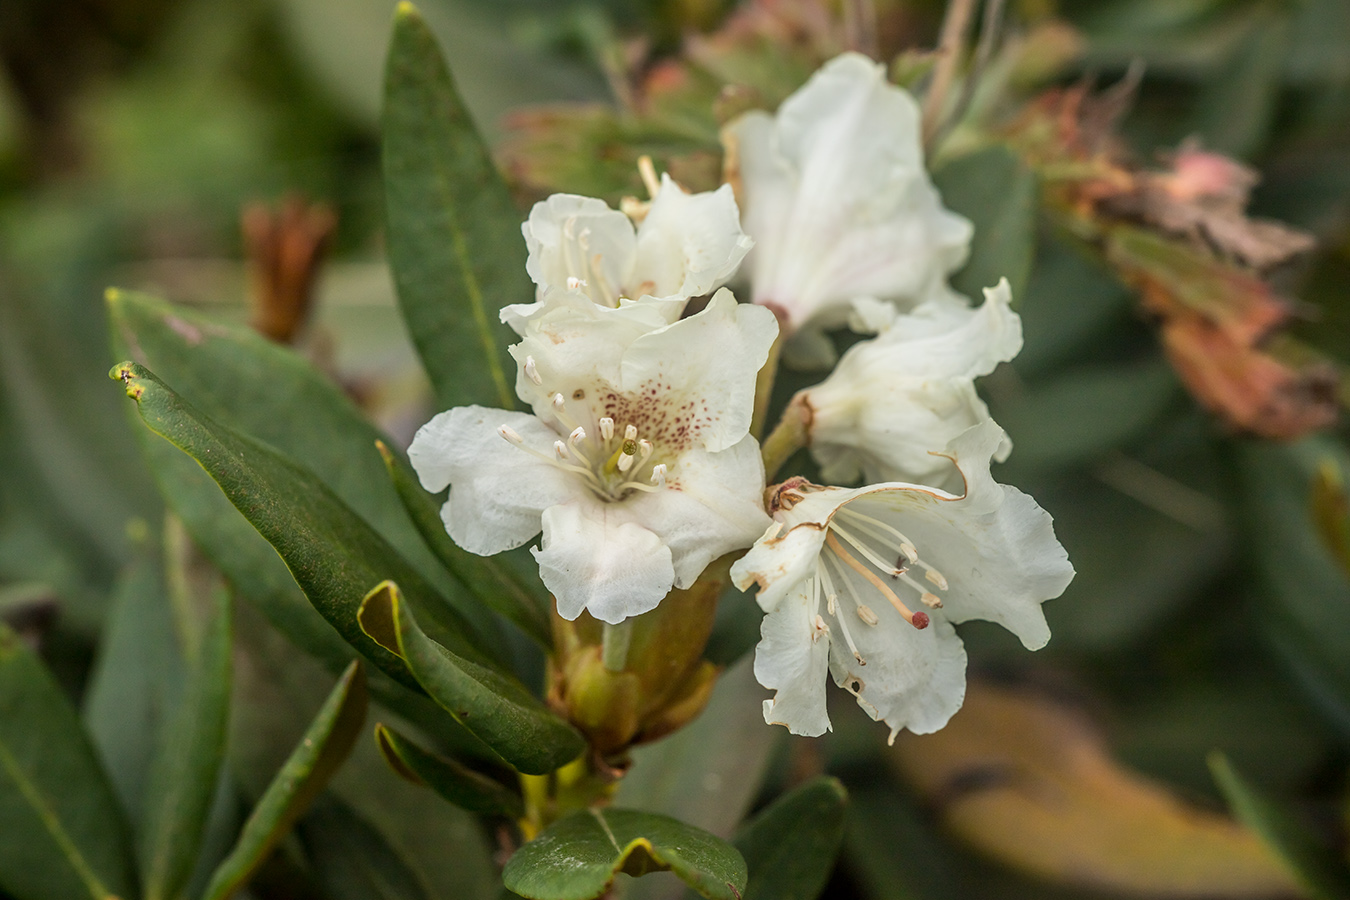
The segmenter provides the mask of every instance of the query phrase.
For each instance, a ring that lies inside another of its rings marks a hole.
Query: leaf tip
[[[396,19],[420,18],[420,13],[415,5],[407,0],[400,0],[395,9],[395,15]]]
[[[382,723],[376,723],[374,730],[374,737],[379,751],[387,766],[401,777],[415,785],[423,786],[427,783],[410,767],[405,762],[399,752],[396,737],[390,728]]]
[[[140,384],[135,364],[130,362],[123,362],[114,366],[109,373],[110,379],[120,381],[124,384],[127,396],[139,401],[144,393],[144,386]]]

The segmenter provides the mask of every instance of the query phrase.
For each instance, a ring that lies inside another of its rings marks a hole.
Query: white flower
[[[926,301],[909,314],[898,314],[893,306],[872,300],[857,301],[854,328],[860,331],[880,331],[879,336],[850,347],[826,381],[801,392],[795,401],[805,406],[811,450],[827,483],[855,483],[861,475],[867,482],[904,481],[959,490],[960,475],[938,452],[960,433],[990,416],[987,408],[974,389],[974,378],[990,373],[999,363],[1012,359],[1022,347],[1021,322],[1011,307],[1011,291],[1005,278],[994,288],[985,290],[985,304],[976,308],[945,298]],[[1004,460],[1012,446],[1005,439],[994,459]]]
[[[615,308],[598,305],[576,291],[548,297],[523,327],[526,338],[510,349],[519,364],[520,397],[533,405],[536,415],[473,406],[456,408],[435,417],[416,436],[408,453],[424,487],[433,492],[451,487],[441,515],[453,540],[469,552],[490,555],[522,545],[543,530],[542,548],[534,551],[544,583],[556,597],[559,614],[570,621],[584,610],[611,624],[654,608],[672,587],[689,587],[712,559],[752,543],[769,522],[763,508],[764,474],[757,443],[748,433],[755,381],[777,332],[774,317],[766,310],[738,303],[724,289],[698,314],[668,324],[660,307],[634,301]]]
[[[908,304],[922,300],[965,260],[972,231],[969,221],[945,209],[923,166],[919,107],[907,92],[886,82],[883,66],[853,52],[833,59],[782,104],[774,118],[761,111],[747,113],[723,129],[728,181],[737,187],[743,225],[756,244],[748,259],[753,301],[776,309],[789,336],[802,330],[788,349],[804,362],[829,364],[834,356],[820,329],[841,325],[847,317],[850,302],[863,295]]]
[[[829,729],[824,684],[827,669],[869,715],[890,725],[892,740],[901,727],[923,734],[940,729],[959,708],[964,696],[965,652],[952,624],[980,618],[997,622],[1016,634],[1028,649],[1038,649],[1050,639],[1040,603],[1061,594],[1075,574],[1054,534],[1050,516],[1019,490],[996,483],[989,474],[989,460],[1004,436],[988,419],[953,440],[946,451],[966,482],[963,496],[900,482],[850,489],[816,486],[796,477],[775,488],[769,507],[776,522],[730,572],[738,588],[759,584],[757,599],[766,612],[755,660],[756,679],[777,693],[763,705],[766,721],[785,725],[795,734],[818,735]]]
[[[637,300],[647,296],[682,301],[712,292],[734,273],[753,243],[741,229],[734,196],[729,185],[712,192],[690,195],[666,175],[637,229],[627,215],[614,210],[598,199],[558,193],[536,204],[522,228],[529,252],[527,270],[541,294],[558,290],[580,291],[600,306],[615,307],[621,298]]]

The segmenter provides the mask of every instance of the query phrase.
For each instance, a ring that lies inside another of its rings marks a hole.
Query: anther
[[[551,398],[551,403],[555,410],[560,413],[565,409],[566,399],[561,392],[555,392]]]
[[[941,608],[943,604],[940,598],[936,595],[930,592],[924,592],[920,597],[921,602],[929,608]]]
[[[782,523],[775,521],[769,527],[761,539],[766,541],[775,539],[782,530]]]
[[[643,439],[638,441],[639,455],[638,462],[640,466],[646,462],[654,452],[654,448],[650,441]]]
[[[514,444],[519,445],[523,443],[523,438],[513,429],[509,426],[504,424],[498,427],[498,432],[501,437]]]
[[[814,629],[812,637],[813,643],[818,640],[821,635],[829,633],[829,628],[821,615],[817,614],[814,620]]]
[[[871,608],[861,603],[857,608],[858,617],[866,624],[873,627],[879,623],[879,617]]]
[[[568,442],[573,448],[586,440],[586,434],[583,427],[579,426],[569,434]]]
[[[614,420],[610,417],[602,417],[599,421],[599,426],[602,439],[606,442],[613,438],[614,432]]]
[[[543,382],[541,377],[538,373],[535,359],[531,356],[527,356],[524,367],[524,371],[527,377],[537,385],[541,385]]]
[[[585,281],[575,276],[572,276],[567,278],[567,289],[573,291],[578,290],[587,285]]]
[[[569,453],[566,444],[560,440],[556,440],[554,443],[555,454],[559,460],[564,460],[569,458]]]
[[[658,463],[653,469],[651,479],[651,483],[660,487],[666,487],[667,467],[665,463]]]
[[[935,569],[929,567],[925,574],[925,578],[941,590],[947,590],[949,586],[947,581],[943,575]]]
[[[637,430],[635,426],[631,424],[626,426],[624,435],[625,441],[635,441],[637,437]]]

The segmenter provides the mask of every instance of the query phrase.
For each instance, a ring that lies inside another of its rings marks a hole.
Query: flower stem
[[[777,472],[795,452],[809,443],[809,429],[811,418],[811,410],[804,393],[798,393],[789,404],[775,428],[762,442],[761,450],[765,468],[766,481],[772,482]]]
[[[932,140],[938,128],[947,96],[960,62],[960,57],[973,16],[974,0],[950,0],[942,23],[934,73],[923,103],[922,122],[925,146],[931,151]]]
[[[767,416],[783,342],[782,323],[780,319],[780,330],[770,349],[766,362],[757,375],[750,433],[757,438],[762,435]]]
[[[608,672],[622,672],[625,668],[633,630],[633,618],[629,617],[617,624],[604,624],[603,629],[601,656],[602,664]]]

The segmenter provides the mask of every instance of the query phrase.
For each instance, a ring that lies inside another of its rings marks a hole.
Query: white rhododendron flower
[[[637,300],[647,296],[681,301],[712,292],[734,273],[753,243],[742,230],[732,189],[725,185],[715,191],[690,195],[666,174],[640,225],[635,226],[628,216],[607,206],[602,200],[569,194],[555,194],[535,205],[522,229],[529,251],[527,270],[542,296],[552,290],[579,290],[600,306],[615,307],[621,298]]]
[[[729,182],[737,186],[743,225],[756,244],[747,261],[754,302],[774,308],[790,336],[806,327],[790,347],[801,361],[827,365],[834,357],[820,329],[844,324],[852,300],[866,296],[909,305],[927,298],[966,258],[973,227],[967,220],[945,209],[923,165],[919,107],[907,92],[885,81],[884,66],[856,53],[846,53],[825,65],[772,116],[760,111],[748,112],[723,130]]]
[[[556,598],[559,614],[570,621],[584,610],[612,625],[656,607],[673,587],[689,587],[712,559],[752,543],[770,522],[763,508],[764,473],[757,442],[748,435],[756,376],[776,335],[776,321],[766,309],[740,304],[724,289],[700,313],[670,323],[660,306],[640,301],[601,306],[577,291],[549,293],[530,317],[517,323],[525,338],[510,350],[519,364],[518,391],[535,414],[472,406],[452,409],[435,417],[418,432],[408,453],[425,489],[435,492],[451,487],[441,515],[454,542],[470,552],[488,556],[525,544],[543,529],[542,549],[534,550],[544,583]]]
[[[966,654],[952,624],[974,619],[994,620],[1017,635],[1028,649],[1039,649],[1050,637],[1040,603],[1062,593],[1075,573],[1054,534],[1050,516],[1019,490],[996,483],[989,474],[990,459],[1004,438],[999,427],[987,419],[953,440],[945,452],[964,480],[963,495],[905,483],[882,483],[854,489],[816,486],[796,477],[775,488],[769,507],[775,523],[730,571],[738,588],[759,585],[757,600],[766,611],[754,671],[761,684],[777,693],[763,705],[766,722],[786,725],[795,734],[819,735],[830,728],[825,695],[826,670],[875,719],[889,724],[892,740],[900,728],[926,734],[944,726],[964,699]]]
[[[905,481],[959,490],[960,475],[945,457],[935,453],[968,428],[990,417],[987,408],[974,389],[974,378],[990,373],[1001,362],[1011,360],[1022,348],[1021,318],[1011,308],[1011,292],[1006,279],[986,291],[983,305],[972,308],[956,299],[931,299],[908,314],[899,314],[893,306],[868,299],[856,302],[855,330],[880,332],[877,337],[851,346],[825,381],[800,393],[795,401],[804,405],[812,454],[820,464],[823,478],[831,483],[854,483],[860,475],[868,481]],[[1012,445],[1005,439],[994,459],[1004,460]]]

